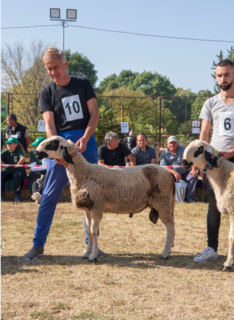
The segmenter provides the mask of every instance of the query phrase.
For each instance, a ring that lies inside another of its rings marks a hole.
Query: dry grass
[[[160,257],[165,241],[165,229],[160,220],[155,227],[148,219],[148,210],[133,217],[107,214],[102,219],[99,247],[107,253],[106,257],[98,260],[98,264],[90,264],[81,258],[84,246],[84,231],[83,227],[84,217],[82,211],[77,211],[70,203],[58,205],[45,249],[45,256],[33,262],[24,262],[22,257],[31,247],[37,212],[37,206],[30,203],[14,204],[2,203],[2,319],[6,320],[15,319],[62,320],[89,319],[192,319],[234,319],[234,306],[233,289],[234,273],[224,273],[218,272],[225,260],[228,249],[229,218],[223,215],[220,236],[219,260],[202,264],[194,263],[192,258],[206,248],[206,220],[207,204],[177,204],[175,213],[176,227],[175,245],[168,261],[161,261]]]

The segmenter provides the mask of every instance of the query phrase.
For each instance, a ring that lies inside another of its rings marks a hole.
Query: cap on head
[[[39,137],[31,144],[34,146],[38,146],[41,142],[45,140],[45,138],[43,137]]]
[[[173,141],[178,142],[178,139],[174,136],[170,136],[167,140],[168,143],[173,142]]]
[[[14,143],[18,144],[19,142],[17,138],[13,137],[9,137],[9,139],[5,142],[8,143]]]

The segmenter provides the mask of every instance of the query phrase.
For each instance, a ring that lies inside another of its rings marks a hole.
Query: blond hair
[[[43,62],[44,64],[50,62],[56,58],[58,58],[64,63],[66,61],[66,57],[64,51],[61,50],[53,47],[49,47],[46,51],[43,56]]]

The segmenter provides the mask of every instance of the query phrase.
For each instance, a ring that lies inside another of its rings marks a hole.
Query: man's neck
[[[68,85],[71,79],[71,76],[67,75],[66,77],[61,84],[58,84],[59,86],[64,87]]]
[[[234,83],[231,88],[229,90],[225,91],[221,89],[220,94],[221,97],[224,101],[227,100],[225,101],[229,100],[231,101],[232,100],[233,102],[234,98]]]
[[[139,149],[142,151],[145,151],[147,149],[147,145],[143,146],[145,147],[140,147],[139,145]]]
[[[168,149],[168,150],[171,154],[176,155],[176,153],[178,148],[174,151],[172,151]]]

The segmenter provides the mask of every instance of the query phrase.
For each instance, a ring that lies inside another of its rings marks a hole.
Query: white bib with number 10
[[[79,119],[83,119],[83,113],[80,101],[79,95],[77,94],[78,95],[71,96],[61,99],[62,101],[63,106],[66,118],[67,121],[71,121]]]
[[[219,133],[222,137],[222,135],[227,136],[234,136],[234,112],[221,112],[223,113],[219,113]]]

